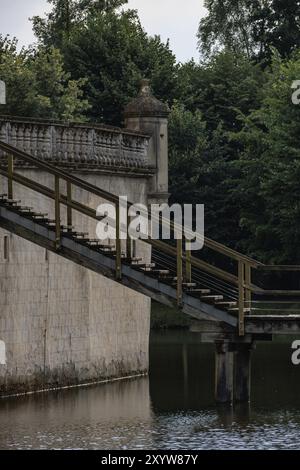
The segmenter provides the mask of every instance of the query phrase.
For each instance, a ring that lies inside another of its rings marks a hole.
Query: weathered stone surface
[[[0,394],[88,382],[143,373],[148,371],[148,356],[150,321],[150,299],[43,249],[10,233],[0,230],[0,341],[4,341],[5,360],[0,361]],[[0,140],[10,144],[36,157],[67,168],[81,178],[113,194],[127,196],[128,201],[144,204],[166,202],[168,198],[168,107],[152,96],[148,82],[144,82],[140,95],[126,110],[126,130],[96,125],[65,124],[38,120],[0,117]],[[49,214],[50,218],[54,218],[54,202],[14,183],[14,198],[21,200],[23,205],[34,207],[35,211]],[[54,178],[42,172],[14,161],[17,171],[47,187],[54,187]],[[96,221],[73,211],[74,230],[88,232],[91,238],[96,238]],[[74,189],[73,199],[96,209],[102,201],[82,190]],[[151,257],[149,246],[138,241],[135,245],[135,255],[149,262]],[[1,193],[5,193],[7,189],[7,180],[0,178]],[[66,207],[61,207],[62,222],[66,225]],[[66,193],[65,183],[61,182],[61,193]]]
[[[142,169],[149,167],[148,154],[148,146],[150,137],[142,134],[114,128],[77,124],[54,124],[30,120],[19,120],[15,118],[0,117],[0,141],[8,143],[33,156],[50,162],[59,164],[88,165],[96,167],[119,167],[135,169]]]
[[[152,93],[149,80],[144,79],[141,83],[141,88],[138,97],[131,101],[125,108],[125,113],[124,111],[125,118],[136,118],[146,117],[167,118],[170,112],[168,105],[157,99]]]
[[[148,346],[150,322],[150,299],[62,258],[7,232],[0,230],[0,340],[6,344],[6,364],[0,364],[0,394],[88,382],[111,377],[119,377],[148,372]],[[146,203],[147,197],[146,179],[89,174],[85,173],[77,175],[116,194],[128,194],[129,198]],[[16,184],[14,197],[22,200],[22,204],[32,206],[38,211],[54,216],[54,202]],[[88,232],[92,238],[96,238],[94,221],[74,212],[74,225],[76,230]],[[36,170],[23,169],[19,172],[47,186],[53,185],[52,177]],[[90,198],[86,192],[79,190],[74,192],[74,198],[94,208],[102,201],[96,198]],[[149,248],[139,242],[136,252],[150,259]],[[4,235],[9,239],[9,258],[4,260]],[[0,179],[0,184],[3,189],[6,184],[5,179]],[[67,216],[62,207],[62,221]],[[62,183],[61,190],[66,191]]]

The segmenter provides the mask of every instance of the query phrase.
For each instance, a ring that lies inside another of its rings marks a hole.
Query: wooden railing
[[[54,201],[55,211],[55,249],[59,251],[61,243],[61,205],[66,206],[67,210],[67,226],[71,228],[73,224],[73,210],[99,221],[96,210],[86,205],[74,200],[72,195],[75,188],[79,188],[115,205],[116,211],[116,245],[115,268],[117,281],[122,279],[122,259],[120,215],[120,204],[119,197],[85,181],[44,161],[30,155],[1,141],[0,148],[3,152],[3,156],[0,161],[0,175],[7,177],[7,193],[9,199],[13,199],[15,182]],[[197,273],[205,273],[216,290],[219,282],[236,290],[237,296],[238,325],[239,335],[243,336],[245,332],[245,316],[251,312],[253,295],[275,295],[300,296],[300,291],[270,291],[255,286],[252,282],[252,270],[292,270],[300,272],[300,266],[268,266],[208,238],[204,237],[204,246],[215,253],[229,258],[237,267],[237,274],[216,266],[198,257],[192,255],[187,246],[183,233],[183,227],[169,222],[173,231],[180,232],[183,236],[176,241],[176,247],[165,241],[148,238],[142,240],[157,250],[171,257],[175,262],[178,306],[182,305],[184,292],[183,283],[192,283],[193,279],[197,277]],[[14,159],[21,160],[32,165],[37,168],[46,172],[54,177],[54,190],[15,171],[14,166]],[[130,260],[132,256],[132,244],[127,236],[126,249],[126,259]],[[65,181],[66,189],[64,195],[61,190],[61,181]],[[128,202],[128,208],[132,204]],[[189,235],[185,231],[185,236]]]

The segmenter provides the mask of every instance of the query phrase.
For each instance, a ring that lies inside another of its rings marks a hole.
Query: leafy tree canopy
[[[82,98],[82,87],[85,80],[70,80],[70,75],[64,71],[63,59],[60,51],[52,47],[47,51],[42,50],[34,51],[23,49],[17,53],[17,41],[0,37],[0,78],[5,81],[7,89],[7,104],[1,107],[1,113],[22,116],[52,119],[73,120],[84,120],[84,114],[89,107],[88,102]]]
[[[91,110],[87,115],[88,119],[116,125],[120,125],[125,104],[136,95],[141,78],[150,78],[155,94],[160,98],[171,102],[174,96],[177,69],[175,56],[171,51],[168,43],[164,45],[158,36],[149,37],[142,27],[136,12],[132,10],[123,11],[118,8],[127,2],[120,1],[89,1],[85,0],[68,2],[71,28],[66,28],[61,15],[67,10],[61,7],[61,1],[55,0],[52,12],[44,19],[34,18],[34,29],[43,47],[52,47],[59,44],[65,61],[65,66],[72,79],[77,80],[83,78],[87,81],[84,88],[85,96],[91,104]]]
[[[252,58],[269,63],[272,55],[271,51],[274,46],[283,57],[288,56],[300,46],[300,2],[296,0],[206,0],[204,4],[208,11],[208,15],[200,21],[198,35],[200,52],[207,58],[213,52],[224,48],[228,48],[236,53],[243,52],[247,54],[248,58]]]
[[[298,50],[290,59],[284,60],[276,53],[273,58],[272,67],[267,74],[268,79],[264,87],[262,106],[247,117],[241,116],[244,126],[241,132],[233,136],[245,147],[240,160],[242,176],[236,187],[236,191],[242,198],[241,224],[249,231],[249,236],[244,241],[245,248],[250,252],[256,253],[262,259],[275,262],[300,263],[300,184],[300,111],[299,106],[292,103],[292,92],[291,85],[300,75],[300,55]]]

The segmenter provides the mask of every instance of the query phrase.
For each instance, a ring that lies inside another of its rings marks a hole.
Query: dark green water
[[[300,366],[293,366],[291,362],[291,345],[293,338],[279,343],[265,343],[258,345],[253,354],[252,395],[251,405],[228,407],[215,406],[213,399],[214,352],[213,345],[200,344],[197,334],[185,332],[170,332],[163,334],[153,334],[151,340],[151,362],[150,377],[84,388],[0,401],[0,449],[7,449],[196,449],[300,449]]]

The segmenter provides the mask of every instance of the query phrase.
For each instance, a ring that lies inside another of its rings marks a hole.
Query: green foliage
[[[236,53],[244,52],[250,58],[255,58],[259,61],[270,62],[272,47],[276,48],[282,56],[288,56],[300,46],[300,4],[298,0],[227,0],[223,1],[215,0],[206,0],[204,4],[208,11],[208,15],[200,21],[198,36],[200,50],[206,58],[214,52],[226,48]]]
[[[53,10],[46,19],[34,18],[34,24],[35,30],[43,46],[55,45],[59,43],[64,57],[66,69],[71,75],[72,79],[78,80],[83,77],[86,79],[85,94],[91,105],[91,109],[87,116],[90,120],[117,125],[121,124],[123,109],[126,104],[137,92],[141,78],[150,78],[156,95],[160,98],[172,100],[174,93],[176,74],[176,60],[170,49],[168,44],[163,44],[158,36],[150,38],[143,29],[136,12],[131,10],[125,12],[118,9],[124,2],[120,1],[108,2],[85,1],[71,2],[69,11],[73,11],[73,15],[67,37],[62,27],[63,23],[57,20],[64,10],[60,10],[57,0]],[[79,10],[85,14],[77,14]]]
[[[48,47],[53,46],[59,48],[63,46],[64,42],[69,40],[71,32],[79,25],[84,23],[89,15],[93,15],[99,13],[109,13],[128,3],[128,0],[47,0],[52,6],[52,10],[43,18],[36,16],[32,17],[33,29],[41,44]]]
[[[37,52],[23,49],[18,53],[16,47],[16,41],[2,38],[0,42],[0,77],[6,82],[7,90],[7,104],[1,107],[1,113],[22,116],[52,119],[75,120],[80,120],[84,118],[83,114],[89,106],[86,100],[82,99],[84,80],[70,80],[69,74],[64,71],[64,66],[61,54],[57,49],[52,48],[48,51],[41,50]]]
[[[260,91],[264,78],[262,71],[242,54],[237,55],[229,51],[225,51],[212,57],[208,63],[196,65],[193,61],[182,66],[179,72],[180,96],[181,101],[192,111],[197,109],[201,110],[210,130],[212,131],[216,130],[221,122],[224,129],[230,131],[234,131],[240,124],[237,116],[240,112],[247,114],[249,110],[256,109],[259,105],[261,97]]]
[[[190,319],[181,311],[174,308],[168,307],[154,301],[151,301],[151,330],[180,329],[188,329],[191,323]]]
[[[264,96],[261,108],[246,118],[243,116],[244,126],[241,132],[233,137],[244,144],[244,151],[240,162],[243,177],[236,189],[237,193],[245,195],[241,217],[242,224],[249,230],[249,237],[244,243],[247,249],[258,254],[261,259],[275,262],[300,263],[300,184],[300,137],[299,133],[300,119],[300,112],[299,105],[294,105],[291,100],[292,92],[291,85],[300,75],[300,55],[298,51],[292,58],[284,61],[278,55],[274,56],[271,70],[267,74],[268,79],[264,88]]]
[[[177,202],[205,204],[206,234],[217,240],[235,247],[240,239],[244,237],[244,229],[240,225],[241,198],[234,189],[240,178],[239,155],[243,144],[232,139],[231,134],[241,131],[243,125],[240,119],[240,114],[249,115],[252,110],[260,106],[262,84],[264,80],[262,71],[242,55],[237,56],[228,51],[217,55],[208,63],[197,65],[192,61],[184,65],[179,70],[180,104],[173,108],[170,118],[170,171],[171,193],[175,195]]]
[[[0,37],[0,77],[6,82],[8,94],[7,104],[1,112],[9,114],[69,120],[87,120],[121,125],[124,106],[137,92],[141,78],[150,78],[155,96],[171,105],[169,128],[170,142],[170,190],[173,202],[205,204],[206,235],[268,262],[300,263],[300,228],[300,108],[291,103],[292,81],[300,79],[300,2],[292,0],[205,0],[209,15],[199,23],[199,43],[205,61],[198,64],[193,61],[178,65],[168,43],[164,44],[158,36],[149,37],[142,27],[136,11],[122,9],[127,0],[49,0],[53,8],[45,18],[33,17],[33,27],[39,42],[37,48],[17,51],[17,41]]]
[[[193,113],[185,109],[183,105],[177,103],[172,107],[169,121],[170,157],[170,169],[171,191],[174,202],[185,203],[193,203],[199,198],[199,177],[201,170],[201,156],[206,144],[206,126],[199,111]]]

